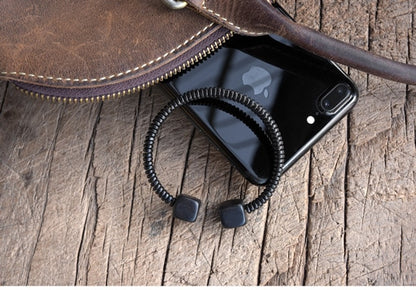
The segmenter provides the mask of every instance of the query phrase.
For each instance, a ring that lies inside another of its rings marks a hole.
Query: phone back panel
[[[301,156],[331,127],[351,109],[358,97],[354,84],[336,65],[329,61],[313,55],[292,45],[282,38],[275,36],[252,37],[234,36],[223,48],[203,62],[186,73],[172,80],[169,85],[174,95],[182,94],[190,90],[208,87],[220,87],[234,90],[249,96],[269,110],[276,121],[282,134],[285,145],[286,161],[285,170]],[[198,126],[206,132],[212,140],[250,181],[256,184],[264,184],[267,180],[270,168],[270,148],[265,143],[260,141],[259,134],[239,119],[215,106],[191,105],[186,110]],[[343,84],[346,91],[341,103],[334,111],[328,112],[322,99],[339,84]],[[264,127],[258,117],[241,105],[233,104],[243,110],[262,127]]]

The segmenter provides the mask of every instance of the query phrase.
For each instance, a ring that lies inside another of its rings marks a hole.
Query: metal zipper
[[[141,85],[109,94],[90,97],[60,97],[39,93],[26,89],[24,89],[15,84],[13,85],[21,92],[31,97],[44,101],[68,103],[74,104],[91,103],[104,101],[117,99],[127,95],[130,95],[141,91],[170,78],[185,70],[192,68],[197,63],[207,58],[211,54],[216,51],[227,41],[233,36],[234,32],[230,31],[215,41],[200,52],[192,57],[188,60],[175,68],[156,78]]]

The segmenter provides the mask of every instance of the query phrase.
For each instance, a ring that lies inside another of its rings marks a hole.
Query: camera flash
[[[315,118],[312,116],[308,116],[306,120],[308,124],[312,125],[313,124],[315,123]]]

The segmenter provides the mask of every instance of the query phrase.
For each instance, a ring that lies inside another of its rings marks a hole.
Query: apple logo
[[[266,70],[265,69],[258,66],[252,66],[247,72],[243,74],[242,79],[244,85],[246,85],[250,86],[254,90],[254,94],[257,95],[263,93],[263,94],[266,99],[269,95],[267,88],[271,85],[272,77],[271,79],[271,74]]]

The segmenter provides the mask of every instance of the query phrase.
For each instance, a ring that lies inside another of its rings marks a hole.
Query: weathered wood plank
[[[338,192],[348,193],[348,186],[343,190],[343,180],[337,174],[330,176],[334,180],[319,181],[332,172],[342,172],[343,166],[348,171],[349,157],[343,162],[343,157],[337,166],[339,170],[327,170],[337,152],[333,152],[334,148],[326,142],[334,137],[332,145],[340,144],[338,140],[343,139],[343,133],[337,139],[333,134],[338,131],[334,130],[312,149],[313,162],[310,182],[312,190],[321,194],[320,199],[314,194],[310,203],[308,227],[308,238],[307,242],[308,252],[305,276],[305,283],[322,285],[333,284],[343,284],[348,283],[349,267],[349,260],[347,242],[347,234],[344,233],[349,215],[347,211],[347,205],[329,196],[321,195]],[[376,7],[376,2],[359,3],[353,2],[336,3],[323,1],[322,13],[327,13],[328,17],[321,22],[329,28],[322,27],[321,30],[338,38],[346,40],[338,32],[351,31],[353,35],[366,35],[365,31],[372,31],[375,20],[375,12],[381,7]],[[366,43],[372,36],[361,39],[354,38],[351,42],[360,46],[367,47]],[[374,135],[374,131],[364,129],[360,131],[361,137]],[[392,7],[398,15],[402,15],[411,15],[409,11],[405,11]],[[363,73],[352,71],[353,77],[358,80],[363,79]],[[414,192],[414,185],[411,181],[405,191]],[[360,21],[351,23],[347,21],[338,21],[360,17]],[[358,81],[361,91],[366,91],[365,82]],[[392,282],[384,276],[384,280],[378,280],[380,284]],[[369,30],[364,24],[369,18],[371,22]],[[278,284],[282,282],[274,279],[270,280],[270,284]],[[336,30],[340,22],[343,26],[343,30]],[[390,120],[389,116],[383,116],[379,118],[384,118],[384,122]],[[368,112],[368,104],[364,104],[365,108],[362,113]],[[315,175],[313,172],[318,170],[322,167],[325,168]],[[415,36],[410,35],[400,39],[410,39]],[[409,165],[403,171],[409,175]],[[323,190],[319,188],[326,184],[329,186]],[[363,128],[357,126],[352,129],[359,130]],[[415,7],[411,5],[401,3],[407,7]],[[389,90],[388,95],[392,95],[393,91]],[[378,105],[384,105],[378,99]],[[343,174],[347,182],[348,175]],[[368,122],[375,127],[374,122]],[[336,228],[330,228],[331,223]],[[328,254],[328,258],[321,258]],[[338,19],[332,16],[339,15]],[[392,15],[383,15],[387,18]],[[334,196],[341,197],[340,193]],[[371,12],[371,17],[366,15]],[[372,114],[377,115],[377,110]],[[399,135],[399,140],[404,137]],[[411,152],[410,157],[415,156]],[[409,283],[408,280],[401,283]],[[345,11],[341,10],[344,5]],[[348,121],[348,132],[350,125]],[[405,47],[403,51],[408,51]],[[311,6],[310,10],[314,11]],[[314,183],[314,179],[318,181]]]
[[[271,200],[264,245],[264,251],[262,259],[262,270],[260,284],[275,285],[301,285],[305,282],[307,250],[307,233],[309,212],[308,197],[310,194],[310,187],[309,183],[310,173],[310,152],[303,156],[284,176],[276,197]],[[282,4],[287,11],[293,15],[297,21],[319,30],[320,20],[320,1],[297,1],[287,1]]]
[[[307,262],[305,274],[305,284],[312,285],[346,285],[348,277],[348,261],[345,230],[347,221],[346,190],[347,171],[350,151],[349,146],[349,137],[350,123],[348,117],[343,120],[312,149],[309,212],[307,240]],[[345,1],[341,3],[336,3],[332,1],[321,1],[321,13],[320,30],[341,40],[349,42],[350,35],[362,35],[366,38],[366,34],[362,34],[363,31],[357,31],[356,24],[349,21],[358,15],[360,24],[359,29],[366,29],[368,18],[368,7],[372,2],[361,3],[356,1]],[[346,35],[345,30],[352,33]],[[343,29],[338,29],[341,24]]]
[[[97,194],[97,206],[96,229],[85,251],[91,251],[86,256],[84,273],[85,277],[76,282],[97,285],[105,284],[112,285],[129,285],[133,284],[152,285],[160,285],[163,273],[164,256],[169,238],[169,225],[171,218],[164,206],[159,200],[154,200],[141,167],[141,146],[155,106],[157,110],[162,106],[162,99],[155,100],[149,95],[150,91],[146,91],[141,94],[132,96],[114,104],[105,102],[102,109],[94,138],[94,145],[91,163],[91,176],[95,181],[95,186],[91,188]]]
[[[269,209],[262,261],[262,267],[260,284],[277,285],[302,285],[304,281],[306,261],[306,234],[308,218],[308,198],[310,161],[309,154],[296,163],[291,169],[287,171],[282,179],[281,184],[275,198],[270,201]]]
[[[415,285],[415,275],[408,274],[415,271],[415,243],[410,237],[415,235],[415,177],[415,115],[414,88],[409,88],[403,85],[381,80],[373,77],[369,77],[367,91],[362,95],[364,100],[352,114],[354,123],[351,138],[352,143],[349,175],[347,244],[349,256],[349,284],[361,285],[365,284],[378,285]],[[380,51],[386,51],[387,56],[403,61],[410,56],[413,63],[415,59],[409,53],[410,49],[407,45],[415,46],[413,33],[414,28],[413,17],[415,6],[415,1],[378,1],[374,11],[375,17],[373,24],[370,47]]]
[[[71,147],[59,146],[58,142],[68,143],[74,146],[83,147],[82,142],[78,143],[87,130],[75,134],[77,126],[67,126],[72,129],[71,135],[61,134],[63,124],[71,121],[76,123],[76,119],[87,120],[90,116],[89,111],[80,106],[72,117],[65,114],[65,105],[55,105],[36,101],[23,96],[10,86],[5,101],[1,115],[2,121],[1,132],[1,175],[3,180],[1,193],[2,203],[1,217],[3,229],[1,237],[6,240],[1,244],[8,246],[2,248],[4,260],[8,260],[8,263],[2,263],[2,267],[8,267],[0,271],[6,274],[13,282],[7,282],[13,284],[36,284],[40,281],[52,284],[58,280],[62,284],[72,284],[74,280],[74,269],[76,257],[76,252],[73,247],[77,241],[75,237],[80,236],[78,224],[64,223],[65,219],[75,219],[82,218],[82,213],[79,209],[79,202],[76,189],[82,182],[80,178],[69,179],[83,172],[79,160],[75,159],[65,160],[66,151]],[[58,186],[62,187],[60,192],[55,192]],[[64,163],[54,162],[61,158]],[[65,173],[72,167],[76,169]],[[48,271],[43,271],[43,267],[47,267]],[[62,218],[56,219],[56,215]]]
[[[0,285],[265,285],[414,285],[416,281],[415,207],[416,199],[415,169],[416,161],[415,133],[416,111],[416,88],[385,81],[351,69],[350,73],[360,89],[361,97],[352,114],[338,125],[285,175],[276,195],[268,206],[249,216],[248,224],[243,228],[227,230],[221,228],[216,210],[219,203],[229,198],[245,197],[249,199],[258,194],[258,188],[247,183],[225,159],[187,119],[180,111],[176,112],[163,127],[156,150],[156,165],[162,181],[172,193],[188,193],[203,200],[197,223],[188,224],[173,220],[171,210],[152,193],[141,166],[141,147],[150,119],[168,101],[158,87],[116,101],[99,104],[71,105],[47,103],[28,98],[4,82],[0,83],[0,261]],[[416,1],[334,1],[285,0],[281,3],[298,21],[328,34],[401,61],[416,62],[416,37],[414,20]]]

